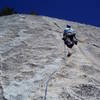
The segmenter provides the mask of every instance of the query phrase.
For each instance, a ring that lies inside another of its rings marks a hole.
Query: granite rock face
[[[12,15],[8,16],[0,17],[0,100],[42,100],[44,99],[47,80],[50,78],[48,85],[47,96],[46,94],[47,100],[100,100],[100,28],[93,26],[82,24],[77,23],[58,19],[41,16],[23,15]],[[76,30],[77,34],[77,36],[80,41],[77,46],[74,46],[72,50],[72,56],[68,58],[66,55],[67,53],[67,49],[62,40],[62,37],[63,31],[66,26],[66,24],[70,24]]]

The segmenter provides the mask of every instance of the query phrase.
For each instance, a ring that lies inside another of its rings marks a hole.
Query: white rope
[[[47,95],[48,89],[48,84],[52,77],[56,72],[58,70],[56,70],[52,73],[51,73],[46,83],[45,93],[44,100],[48,100],[46,99]]]
[[[53,75],[57,72],[57,68],[56,70],[52,72],[48,78],[47,82],[46,83],[45,91],[45,95],[43,100],[47,100],[47,96],[48,88],[49,81],[51,80]],[[64,63],[66,66],[66,48],[64,43]]]
[[[45,91],[45,95],[43,100],[47,100],[47,98],[48,86],[49,82],[54,74],[57,72],[57,68],[56,70],[52,72],[48,78],[47,82],[46,83]],[[64,43],[64,62],[66,65],[66,48]],[[61,27],[57,25],[58,24],[54,22],[54,23],[57,27],[61,29]],[[60,35],[62,38],[61,34]]]

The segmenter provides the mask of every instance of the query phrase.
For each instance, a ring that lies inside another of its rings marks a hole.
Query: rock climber
[[[74,44],[77,45],[78,41],[76,37],[76,33],[73,28],[69,25],[67,25],[65,29],[63,34],[63,38],[62,38],[64,42],[64,43],[67,47],[71,49],[74,45]],[[69,49],[68,50],[68,54],[67,55],[68,57],[71,56],[72,53],[71,53]]]

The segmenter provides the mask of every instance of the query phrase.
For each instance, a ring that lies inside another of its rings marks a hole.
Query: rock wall
[[[95,27],[89,25],[81,24],[74,22],[66,21],[54,18],[51,18],[42,16],[20,15],[12,15],[8,16],[0,17],[0,100],[43,100],[45,95],[46,83],[49,77],[50,78],[51,78],[48,84],[48,88],[46,96],[47,100],[100,100],[100,44],[100,28]],[[74,46],[72,50],[72,56],[68,58],[66,55],[67,53],[67,49],[62,40],[62,36],[64,28],[65,28],[66,24],[70,24],[76,30],[78,39],[80,40],[77,46]],[[49,76],[52,75],[51,77]]]

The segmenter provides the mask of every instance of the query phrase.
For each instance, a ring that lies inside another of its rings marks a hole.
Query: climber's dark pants
[[[63,38],[65,45],[67,45],[68,48],[71,48],[75,45],[73,44],[77,45],[77,41],[78,42],[75,36],[76,35],[72,35],[68,36],[63,36]]]

